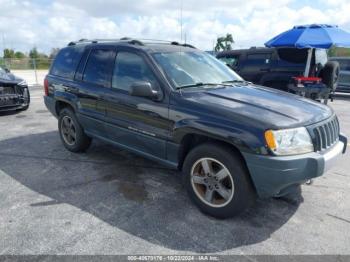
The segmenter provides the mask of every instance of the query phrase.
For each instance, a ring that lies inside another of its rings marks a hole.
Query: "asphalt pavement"
[[[325,175],[315,180],[312,185],[303,185],[300,193],[284,199],[258,200],[256,204],[241,216],[225,220],[220,220],[203,215],[191,202],[181,184],[180,173],[143,158],[96,140],[85,154],[76,154],[68,152],[61,143],[57,130],[57,121],[46,109],[43,103],[43,91],[39,88],[31,88],[32,102],[28,111],[0,114],[0,254],[186,254],[204,253],[253,255],[260,254],[350,254],[350,153],[339,159],[337,166]],[[350,96],[338,97],[330,106],[337,112],[343,132],[350,138]]]

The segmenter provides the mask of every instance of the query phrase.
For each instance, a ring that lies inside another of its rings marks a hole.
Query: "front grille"
[[[313,134],[315,151],[317,152],[325,150],[329,148],[337,142],[339,138],[340,129],[339,128],[339,124],[338,120],[336,116],[333,117],[333,118],[325,122],[320,123],[320,124],[313,127],[312,130]]]
[[[0,95],[11,94],[16,94],[16,88],[13,86],[0,86]]]

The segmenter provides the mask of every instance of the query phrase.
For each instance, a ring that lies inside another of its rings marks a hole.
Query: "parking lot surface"
[[[350,254],[350,154],[348,153],[339,160],[337,166],[325,175],[315,180],[311,186],[303,185],[301,193],[288,198],[260,200],[250,209],[239,217],[226,220],[218,220],[202,214],[190,201],[181,185],[180,173],[96,140],[88,151],[82,154],[74,154],[67,151],[61,143],[57,130],[57,121],[46,109],[43,102],[41,89],[33,88],[31,92],[32,96],[32,103],[28,111],[0,114],[0,254],[181,254],[204,253],[253,255],[254,254]],[[342,131],[350,138],[350,98],[339,98],[330,104],[338,114]]]

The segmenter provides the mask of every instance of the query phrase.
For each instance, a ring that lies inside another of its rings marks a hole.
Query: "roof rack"
[[[158,40],[154,39],[136,39],[128,37],[123,37],[119,39],[81,39],[77,41],[73,41],[69,43],[68,42],[68,46],[71,46],[79,44],[90,43],[94,44],[95,43],[116,42],[128,43],[128,44],[144,46],[147,44],[165,44],[181,46],[192,48],[196,48],[192,45],[188,44],[185,44],[187,43],[181,44],[175,41]]]
[[[248,49],[266,49],[266,47],[260,46],[253,46]]]

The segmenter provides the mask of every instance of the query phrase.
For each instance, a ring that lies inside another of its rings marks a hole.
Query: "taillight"
[[[47,78],[45,78],[44,81],[44,92],[45,96],[48,96],[49,92],[49,84]]]
[[[322,78],[316,77],[307,77],[299,76],[297,77],[292,77],[297,83],[298,84],[320,84],[322,82]]]

